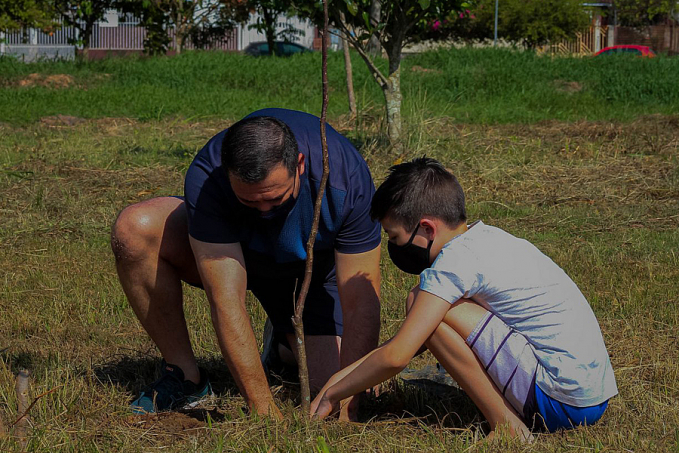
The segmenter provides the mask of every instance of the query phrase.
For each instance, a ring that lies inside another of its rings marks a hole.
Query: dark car
[[[596,53],[594,56],[607,55],[629,54],[647,58],[651,58],[656,56],[655,52],[647,46],[635,45],[618,45],[605,48]]]
[[[312,52],[310,49],[295,43],[280,41],[275,41],[274,43],[277,55],[288,57],[297,54]],[[269,46],[267,42],[252,42],[243,51],[246,55],[255,56],[269,56]]]

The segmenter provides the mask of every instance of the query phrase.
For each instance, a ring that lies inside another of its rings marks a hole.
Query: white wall
[[[291,25],[295,28],[304,31],[303,35],[297,36],[292,41],[308,48],[312,47],[314,36],[314,26],[306,20],[302,20],[296,17],[288,18],[284,16],[278,17],[277,31],[285,29],[287,24]],[[257,15],[252,15],[248,23],[239,26],[239,50],[243,50],[250,42],[266,41],[266,37],[263,33],[259,33],[256,29],[249,29],[249,25],[257,24]]]

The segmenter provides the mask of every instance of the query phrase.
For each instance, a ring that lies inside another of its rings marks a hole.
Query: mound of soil
[[[554,85],[557,91],[569,93],[574,93],[582,91],[583,87],[581,83],[575,81],[555,80]]]
[[[438,69],[426,68],[423,67],[418,65],[416,65],[411,68],[412,73],[413,72],[433,73],[436,74],[442,74],[442,71]]]
[[[85,122],[86,120],[82,118],[72,116],[64,115],[59,114],[59,115],[44,117],[40,119],[40,124],[50,127],[54,127],[73,126]]]
[[[37,73],[33,73],[18,82],[18,86],[23,87],[29,87],[40,86],[57,89],[61,89],[68,88],[75,84],[73,76],[66,74],[59,74],[45,75]]]
[[[128,417],[125,421],[125,424],[131,427],[142,429],[146,431],[151,431],[170,434],[177,434],[184,433],[188,431],[197,430],[206,427],[206,423],[186,414],[178,412],[165,412],[161,413],[133,416]]]

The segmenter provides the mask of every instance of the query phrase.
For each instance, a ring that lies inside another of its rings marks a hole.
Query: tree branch
[[[349,41],[368,66],[373,76],[380,86],[384,87],[387,84],[388,80],[379,69],[374,62],[373,62],[361,43],[358,38],[354,37],[349,29],[347,24],[340,21],[338,21],[344,37]]]

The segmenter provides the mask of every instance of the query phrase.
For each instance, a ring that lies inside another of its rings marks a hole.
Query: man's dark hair
[[[242,119],[229,128],[223,139],[221,152],[222,164],[227,173],[246,183],[256,183],[265,179],[273,168],[282,163],[292,176],[298,163],[298,145],[293,133],[285,123],[273,117],[262,116]]]
[[[440,163],[433,158],[421,157],[408,162],[392,166],[386,179],[374,194],[371,207],[371,217],[375,220],[381,220],[388,216],[392,219],[402,224],[406,231],[412,231],[423,216],[430,216],[443,220],[449,227],[454,228],[467,219],[466,214],[464,193],[455,176],[451,173]]]

